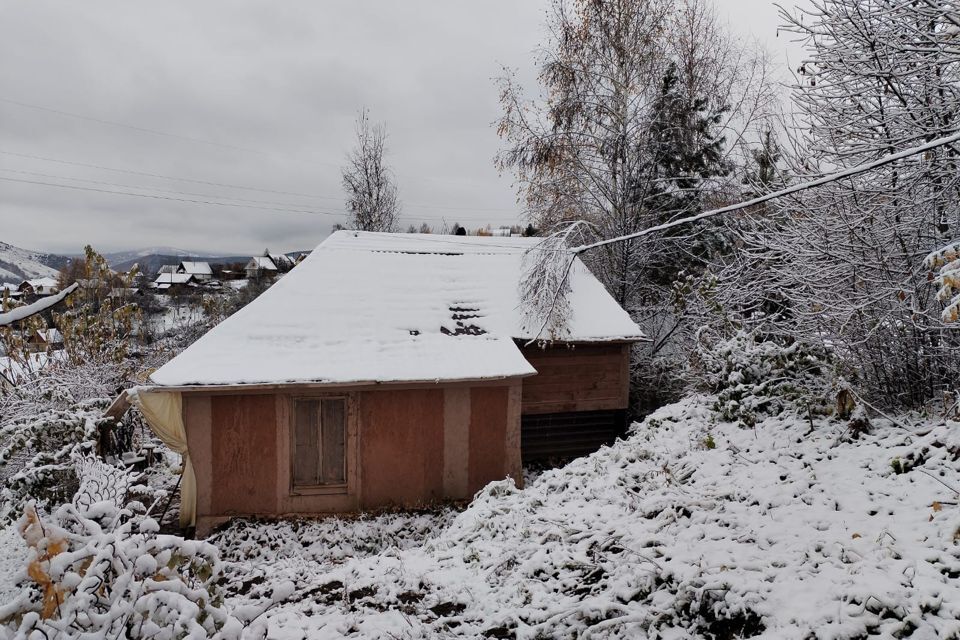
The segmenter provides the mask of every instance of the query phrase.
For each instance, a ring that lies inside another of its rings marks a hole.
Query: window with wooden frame
[[[342,397],[332,398],[298,398],[293,401],[293,422],[291,447],[292,457],[292,485],[294,489],[325,487],[346,487],[347,481],[347,399]]]

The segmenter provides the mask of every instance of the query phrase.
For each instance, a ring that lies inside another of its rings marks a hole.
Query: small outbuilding
[[[626,419],[630,346],[646,337],[584,265],[576,259],[569,277],[571,314],[564,333],[545,344],[526,344],[536,337],[541,323],[524,313],[518,291],[524,252],[538,242],[536,238],[495,238],[340,231],[333,234],[288,275],[151,375],[151,385],[128,394],[163,440],[186,456],[181,521],[203,532],[231,517],[330,513],[428,505],[437,501],[467,499],[489,482],[510,477],[521,484],[523,459],[582,454],[622,432]]]

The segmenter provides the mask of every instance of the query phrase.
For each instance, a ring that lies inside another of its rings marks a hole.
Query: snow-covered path
[[[521,492],[507,482],[490,484],[463,513],[413,517],[391,516],[345,525],[311,525],[304,531],[282,524],[235,527],[218,540],[230,565],[231,603],[252,618],[272,599],[278,601],[246,631],[277,638],[376,637],[492,637],[811,638],[911,637],[919,640],[960,637],[960,559],[958,495],[926,473],[957,486],[960,424],[917,428],[930,433],[919,437],[894,426],[880,425],[857,441],[837,441],[844,425],[823,420],[811,433],[806,418],[773,417],[750,429],[715,421],[707,398],[693,398],[654,413],[629,440],[541,476]],[[402,534],[408,524],[417,535]]]

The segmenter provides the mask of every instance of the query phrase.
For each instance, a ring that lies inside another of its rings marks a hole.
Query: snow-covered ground
[[[313,520],[234,522],[207,540],[218,547],[224,572],[216,581],[225,591],[224,610],[235,616],[230,638],[243,622],[242,638],[591,638],[728,639],[746,637],[773,639],[960,638],[960,493],[960,423],[907,417],[894,424],[877,421],[869,434],[853,433],[840,421],[785,415],[761,420],[752,429],[717,420],[712,397],[693,397],[652,414],[628,439],[563,467],[529,476],[529,486],[518,491],[509,480],[489,484],[466,509]],[[9,528],[0,535],[0,570],[24,579],[25,546]],[[17,587],[13,581],[0,579],[0,597],[13,598]]]
[[[214,537],[227,563],[228,605],[252,617],[277,600],[247,631],[275,638],[393,637],[596,638],[813,638],[910,637],[919,640],[960,637],[960,557],[957,494],[945,485],[957,486],[960,424],[914,423],[910,430],[884,423],[855,441],[840,423],[819,420],[812,431],[804,417],[772,417],[749,429],[715,421],[708,398],[692,398],[654,413],[629,440],[540,475],[522,491],[506,481],[489,485],[464,512],[319,523],[238,523]]]
[[[170,300],[164,296],[157,296],[163,307],[161,312],[149,315],[146,321],[150,323],[150,330],[156,334],[161,335],[169,331],[180,330],[206,321],[207,317],[203,307],[198,304],[192,304],[183,301],[179,302]]]
[[[18,583],[27,564],[29,555],[27,546],[20,537],[15,526],[10,525],[0,527],[0,604],[12,601],[21,589]]]

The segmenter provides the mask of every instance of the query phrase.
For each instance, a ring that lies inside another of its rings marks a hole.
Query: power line
[[[154,191],[222,200],[229,200],[284,207],[297,207],[301,204],[239,198],[231,196],[224,196],[201,193],[181,191],[161,188],[93,180],[39,172],[0,168],[4,172],[78,182],[148,191]]]
[[[182,177],[107,166],[10,151],[0,150],[0,154],[22,158],[75,166],[161,179],[228,188],[314,199],[327,200],[342,202],[343,196],[328,196],[262,188],[203,180]],[[448,206],[411,202],[406,202],[402,204],[425,209],[432,209],[448,211],[481,212],[485,211],[494,212],[516,212],[515,208],[493,208]]]
[[[925,144],[887,155],[875,160],[830,174],[739,203],[719,208],[651,227],[638,232],[571,248],[573,254],[578,255],[586,251],[611,244],[638,238],[675,227],[758,205],[766,202],[830,183],[842,179],[862,174],[903,159],[943,146],[947,146],[960,141],[960,132],[934,140]]]
[[[134,175],[186,182],[251,191],[320,199],[331,199],[343,200],[340,198],[300,193],[288,191],[267,189],[240,185],[187,178],[127,169],[117,168],[94,164],[66,160],[2,150],[0,150],[0,154],[61,164],[91,168]]]
[[[181,191],[98,180],[91,180],[35,171],[27,171],[0,168],[2,172],[12,173],[77,182],[144,191],[152,191],[204,198],[204,200],[194,200],[190,198],[167,198],[184,202],[217,204],[224,206],[246,207],[247,205],[238,203],[251,203],[259,205],[269,205],[264,207],[247,207],[252,209],[275,210],[290,213],[309,213],[318,212],[324,215],[346,215],[346,212],[338,212],[312,209],[298,209],[294,207],[309,206],[286,202],[274,202],[267,200],[255,200],[187,191]],[[415,214],[406,214],[406,221],[425,222],[446,222],[446,217],[419,216]],[[10,178],[2,178],[7,181],[65,188],[72,188],[72,186],[38,180],[14,180]],[[109,189],[98,189],[88,188],[83,190],[100,193],[148,197],[149,195]],[[456,221],[463,220],[468,222],[477,220],[489,222],[490,218],[485,216],[481,217],[465,216]],[[211,202],[213,201],[231,200],[236,202]]]
[[[87,187],[36,180],[30,180],[4,177],[0,176],[0,180],[43,186],[78,190],[106,194],[150,198],[197,204],[203,204],[289,213],[332,216],[345,216],[346,212],[315,209],[296,209],[299,205],[287,203],[272,203],[268,201],[252,200],[171,190],[82,179],[43,173],[4,169],[0,168],[1,171],[95,184],[150,191],[154,191],[199,197],[205,199],[187,198]],[[445,222],[446,217],[437,217],[410,215],[406,221]],[[489,221],[489,217],[473,218],[469,217],[459,217],[464,221],[476,220]],[[222,200],[233,200],[236,202],[226,202]]]
[[[7,98],[0,97],[0,102],[54,114],[61,116],[123,128],[143,133],[160,136],[227,149],[268,156],[277,155],[276,153],[199,138],[113,121],[20,101]],[[339,166],[334,163],[310,160],[297,160],[310,163],[331,166]]]
[[[331,212],[316,210],[289,209],[276,207],[268,207],[204,200],[131,192],[119,191],[73,185],[4,177],[0,175],[0,180],[53,187],[109,194],[139,197],[162,200],[167,200],[191,203],[254,209],[269,211],[335,216],[342,216],[343,212]]]
[[[51,113],[62,116],[94,122],[99,124],[110,125],[150,134],[167,137],[240,151],[265,155],[277,155],[274,153],[252,148],[234,145],[138,126],[85,115],[8,98],[0,97],[0,102]],[[441,205],[434,205],[423,203],[407,203],[421,208],[451,210],[476,211],[513,211],[515,209],[497,208],[460,207]],[[298,195],[323,199],[333,199],[340,200],[339,197],[286,193],[286,195]],[[306,160],[311,163],[334,167],[341,166],[335,163]],[[156,177],[179,180],[180,178],[147,174]],[[94,168],[119,171],[94,165],[88,165]],[[34,158],[57,162],[57,160],[36,157]]]

